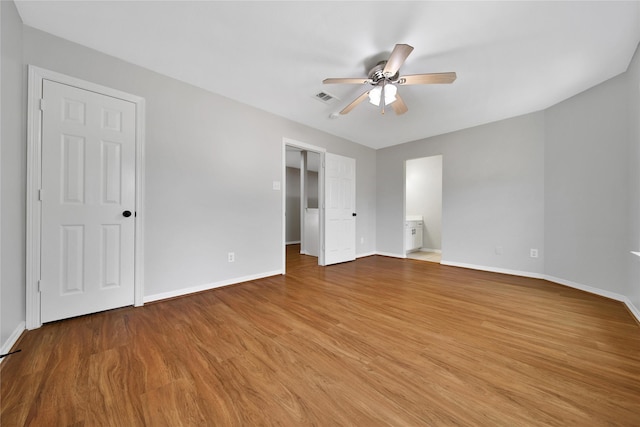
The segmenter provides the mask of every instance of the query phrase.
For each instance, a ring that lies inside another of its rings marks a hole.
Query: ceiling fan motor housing
[[[378,62],[369,72],[368,75],[372,85],[378,85],[381,81],[386,80],[389,82],[396,82],[399,77],[399,70],[394,75],[390,76],[385,75],[383,71],[387,62],[389,62],[385,60]]]

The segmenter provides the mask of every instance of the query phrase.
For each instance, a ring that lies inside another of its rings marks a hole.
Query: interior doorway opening
[[[286,157],[286,220],[285,241],[287,245],[299,244],[301,254],[319,257],[319,176],[320,154],[315,152],[299,149],[295,147],[286,146]]]
[[[409,258],[440,263],[442,258],[442,195],[443,155],[438,155],[407,160],[405,164],[405,211],[404,234],[404,255]]]
[[[323,184],[324,174],[321,166],[323,161],[324,151],[319,148],[295,141],[285,140],[284,149],[284,164],[283,179],[284,183],[283,204],[284,215],[283,232],[283,274],[286,273],[287,261],[287,254],[294,250],[303,255],[317,258],[316,264],[324,266],[324,258],[322,253],[324,212],[321,208],[323,201]]]

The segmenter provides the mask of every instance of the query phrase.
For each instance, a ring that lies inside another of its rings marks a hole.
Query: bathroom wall
[[[442,209],[442,155],[407,160],[406,165],[406,215],[420,215],[424,218],[422,250],[441,251]]]

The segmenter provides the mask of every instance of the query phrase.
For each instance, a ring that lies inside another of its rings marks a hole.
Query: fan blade
[[[399,95],[400,94],[396,94],[396,99],[391,105],[393,108],[396,114],[399,115],[406,113],[408,110],[407,106]]]
[[[363,84],[372,82],[370,79],[366,78],[327,78],[323,80],[323,84]]]
[[[349,113],[349,112],[368,97],[370,91],[366,91],[357,98],[343,109],[340,113],[342,115]]]
[[[414,48],[412,46],[405,44],[396,44],[383,70],[384,75],[388,77],[394,76],[398,71]]]
[[[456,79],[457,76],[455,72],[449,72],[447,73],[441,73],[421,74],[401,76],[398,80],[397,84],[402,85],[432,84],[446,84],[453,83]]]

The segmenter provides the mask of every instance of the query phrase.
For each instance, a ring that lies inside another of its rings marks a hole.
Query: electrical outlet
[[[231,263],[235,261],[235,256],[234,252],[229,252],[228,255],[228,262]]]
[[[538,258],[538,249],[532,249],[534,248],[530,249],[530,257],[533,258]]]

